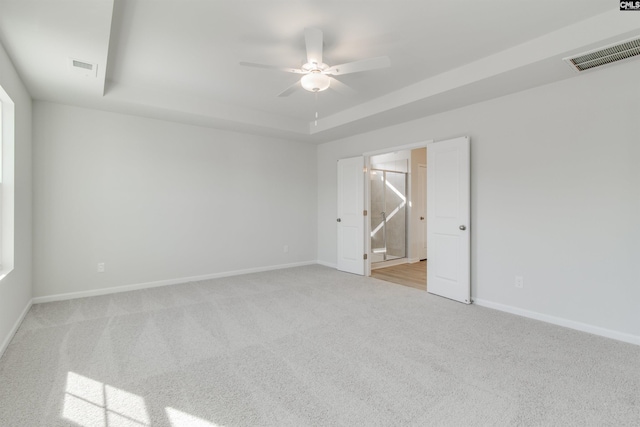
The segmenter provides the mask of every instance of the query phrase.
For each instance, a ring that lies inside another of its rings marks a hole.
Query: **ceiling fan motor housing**
[[[305,75],[301,78],[301,84],[304,89],[311,92],[318,92],[323,91],[329,88],[330,84],[330,78],[319,70],[314,70],[309,73]]]

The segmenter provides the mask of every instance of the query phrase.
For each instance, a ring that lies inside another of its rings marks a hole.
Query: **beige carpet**
[[[540,426],[640,426],[640,347],[474,306],[466,306],[410,288],[342,273],[318,265],[33,306],[0,362],[0,426],[197,426],[425,426],[523,425]]]

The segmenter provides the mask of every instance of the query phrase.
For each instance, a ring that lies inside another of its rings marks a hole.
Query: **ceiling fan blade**
[[[355,94],[356,92],[354,89],[347,85],[341,82],[335,78],[334,77],[330,77],[330,88],[333,89],[342,94],[351,95]]]
[[[263,64],[247,62],[240,62],[239,64],[242,66],[257,68],[266,69],[272,69],[279,70],[291,73],[301,74],[305,74],[308,72],[307,71],[299,69],[292,68],[288,68]]]
[[[300,81],[298,81],[292,85],[276,96],[279,97],[285,97],[290,95],[297,90],[302,88]]]
[[[385,56],[381,56],[347,63],[339,65],[333,66],[324,71],[324,74],[335,75],[341,75],[388,67],[391,65],[389,57]]]
[[[307,55],[307,62],[312,63],[323,64],[323,33],[321,30],[314,28],[305,28],[305,40]]]

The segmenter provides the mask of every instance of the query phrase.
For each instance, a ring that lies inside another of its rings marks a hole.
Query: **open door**
[[[461,137],[433,143],[427,146],[427,244],[428,248],[427,289],[431,293],[468,304],[471,304],[470,289],[470,145],[468,137]]]
[[[360,275],[364,275],[365,264],[364,233],[364,156],[338,160],[338,170],[337,231],[338,246],[337,251],[337,269],[343,271]]]

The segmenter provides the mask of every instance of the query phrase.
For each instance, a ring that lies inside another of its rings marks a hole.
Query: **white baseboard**
[[[636,345],[640,345],[640,336],[633,335],[579,322],[531,311],[511,306],[480,299],[474,299],[474,303],[481,306],[521,316],[585,332],[617,340]]]
[[[319,260],[316,261],[317,264],[325,266],[330,268],[337,269],[337,264],[327,262]]]
[[[246,274],[276,270],[316,264],[316,261],[306,261],[294,263],[277,265],[216,273],[198,276],[187,277],[171,279],[142,283],[90,290],[43,296],[33,298],[33,304],[67,300],[79,298],[104,295],[151,288],[184,283]]]
[[[13,337],[17,331],[29,310],[33,304],[33,300],[29,300],[26,306],[12,328],[9,332],[0,346],[0,358],[1,358]]]

